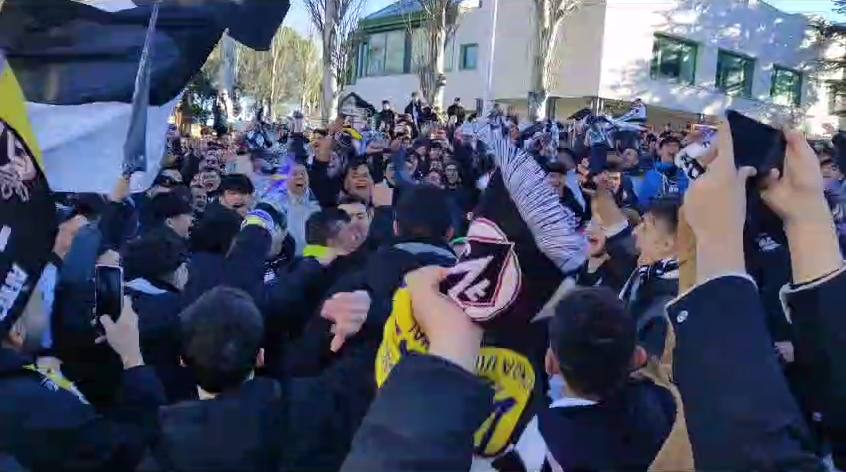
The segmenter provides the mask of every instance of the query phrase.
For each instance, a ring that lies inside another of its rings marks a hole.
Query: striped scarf
[[[677,258],[667,258],[655,263],[639,267],[631,275],[619,294],[619,298],[629,306],[637,300],[640,288],[651,280],[658,279],[678,279],[679,275],[679,264]]]

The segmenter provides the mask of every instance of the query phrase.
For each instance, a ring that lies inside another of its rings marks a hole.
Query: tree
[[[317,32],[321,35],[322,45],[322,92],[321,115],[322,120],[327,123],[335,116],[338,106],[339,92],[346,83],[347,78],[354,47],[357,27],[365,0],[304,0],[311,21]]]
[[[270,119],[275,120],[281,110],[287,105],[305,105],[314,106],[313,90],[320,85],[321,75],[316,44],[309,38],[303,37],[290,27],[282,27],[272,41],[270,50],[265,52],[256,51],[240,46],[238,66],[238,88],[246,95],[254,99],[257,104],[267,104]]]
[[[420,11],[413,12],[407,16],[406,23],[412,35],[413,40],[419,53],[415,60],[420,86],[420,91],[430,105],[443,108],[443,96],[446,83],[445,66],[445,46],[449,39],[454,35],[457,28],[460,14],[460,2],[453,0],[416,0],[420,7]],[[421,29],[422,35],[415,35],[416,27]]]
[[[543,119],[546,115],[546,108],[553,71],[553,60],[556,42],[561,25],[566,18],[586,5],[590,3],[590,0],[533,0],[534,12],[533,24],[534,30],[534,35],[532,43],[532,65],[530,81],[530,89],[528,99],[529,119],[533,121]]]

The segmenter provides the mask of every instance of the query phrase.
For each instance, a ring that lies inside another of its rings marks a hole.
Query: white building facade
[[[824,44],[817,40],[808,18],[802,15],[785,13],[760,0],[596,0],[566,19],[553,46],[554,62],[549,113],[560,119],[585,106],[613,113],[639,96],[649,107],[649,122],[658,125],[668,122],[679,124],[720,115],[729,107],[766,121],[794,121],[811,135],[824,135],[823,124],[838,126],[839,100],[829,94],[830,73],[818,72],[820,57],[843,57],[843,45]],[[498,1],[492,87],[492,97],[525,118],[530,79],[533,0],[482,0],[475,8],[465,9],[453,39],[447,44],[445,103],[459,96],[466,108],[475,108],[484,94],[493,25],[491,11],[494,1]],[[409,27],[413,0],[403,0],[367,17],[361,24],[366,38],[359,50],[354,81],[343,92],[353,92],[376,106],[385,98],[401,109],[408,102],[410,93],[419,87],[414,63],[419,56],[419,32]]]

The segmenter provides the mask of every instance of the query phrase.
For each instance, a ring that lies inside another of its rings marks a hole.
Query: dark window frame
[[[700,50],[699,43],[682,38],[677,37],[664,34],[655,34],[654,36],[652,56],[650,66],[650,77],[653,79],[667,80],[688,85],[695,85],[696,77],[698,70],[698,62]],[[690,78],[683,78],[681,73],[677,76],[665,75],[660,72],[661,60],[661,49],[660,47],[662,42],[666,42],[675,43],[692,49],[693,57],[693,65]]]
[[[479,43],[466,43],[460,45],[459,62],[459,70],[476,70],[478,66]],[[466,63],[466,54],[468,49],[475,48],[476,52],[474,63],[472,67],[468,67]]]
[[[796,69],[775,64],[774,63],[771,80],[770,97],[774,100],[776,97],[776,86],[779,72],[785,72],[793,74],[798,78],[797,82],[793,91],[794,96],[791,105],[797,107],[801,106],[804,81],[804,77],[802,72]]]
[[[731,96],[739,96],[745,98],[752,98],[752,92],[754,81],[756,62],[756,58],[740,53],[719,48],[718,53],[715,83],[716,87],[725,94]],[[725,82],[727,78],[722,66],[725,57],[744,61],[744,77],[743,88],[739,93],[729,90],[728,86]]]

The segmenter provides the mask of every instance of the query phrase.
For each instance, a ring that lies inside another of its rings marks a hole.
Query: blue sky
[[[846,22],[846,16],[835,14],[833,10],[833,0],[764,0],[768,3],[778,8],[791,13],[801,13],[818,15],[823,16],[831,21]],[[286,25],[291,26],[303,33],[308,33],[310,24],[307,15],[303,6],[303,0],[292,0],[292,5],[291,9],[285,21]],[[365,0],[365,14],[375,11],[393,2],[393,0]]]

